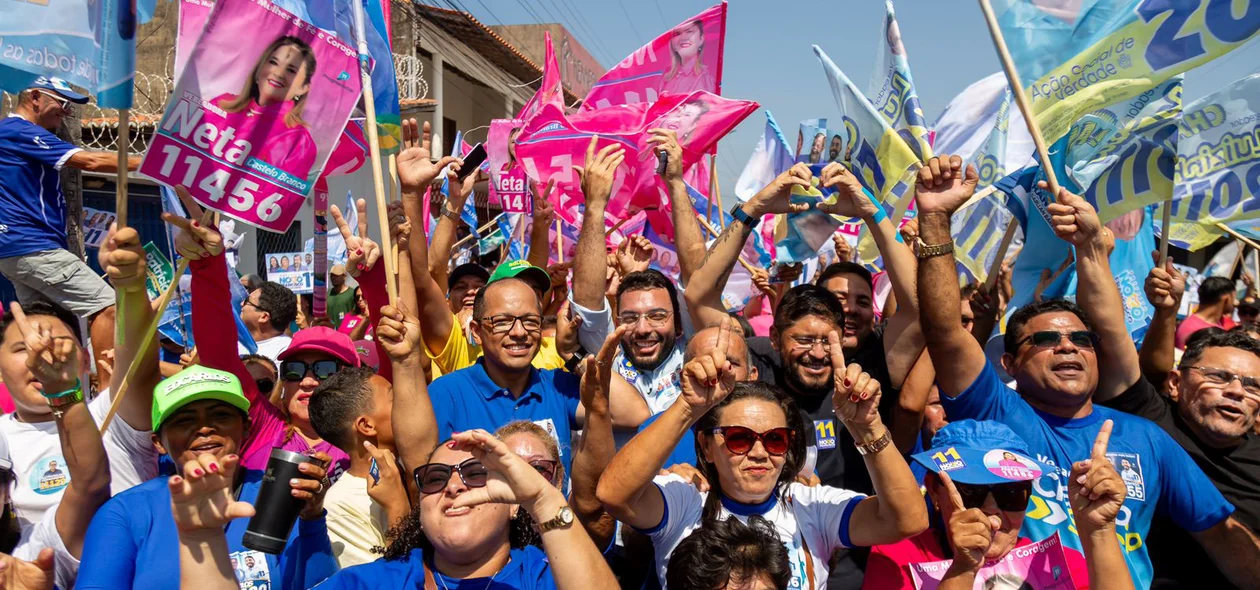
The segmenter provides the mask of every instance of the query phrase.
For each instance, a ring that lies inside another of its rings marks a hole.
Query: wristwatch
[[[886,429],[882,436],[868,443],[855,443],[855,447],[861,455],[872,455],[881,451],[890,445],[892,441],[889,429]]]
[[[949,254],[953,253],[955,245],[952,240],[946,243],[929,245],[924,242],[921,237],[916,237],[912,247],[917,258],[921,260]]]
[[[540,532],[546,532],[552,530],[566,527],[572,524],[574,520],[574,516],[573,512],[569,506],[566,505],[560,508],[556,516],[552,519],[546,522],[538,523],[538,528]]]
[[[78,381],[76,386],[68,390],[54,394],[45,394],[44,396],[55,417],[59,419],[63,417],[65,409],[70,406],[84,401],[84,394],[81,381]]]
[[[578,349],[574,353],[569,359],[565,361],[564,366],[565,370],[571,373],[577,373],[584,360],[589,354],[584,348],[579,345]]]
[[[736,204],[730,212],[730,214],[734,220],[740,222],[750,229],[755,229],[759,224],[761,220],[748,215],[742,208],[742,204]]]
[[[446,217],[454,221],[458,222],[460,219],[460,214],[449,207],[449,203],[443,203],[442,205],[441,216]]]

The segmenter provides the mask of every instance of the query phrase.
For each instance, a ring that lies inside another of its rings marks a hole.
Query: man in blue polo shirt
[[[1141,485],[1130,486],[1115,527],[1136,588],[1150,587],[1153,573],[1146,542],[1154,514],[1166,515],[1201,544],[1224,575],[1236,586],[1251,587],[1260,576],[1260,549],[1255,536],[1231,516],[1235,509],[1173,439],[1151,421],[1093,404],[1093,395],[1108,396],[1145,385],[1140,373],[1138,357],[1126,325],[1123,303],[1110,268],[1106,231],[1088,201],[1063,189],[1058,195],[1035,194],[1046,221],[1030,220],[1053,228],[1054,234],[1074,245],[1079,305],[1062,299],[1034,303],[1017,310],[1007,322],[1002,366],[1015,380],[1018,391],[1006,386],[986,359],[982,347],[961,323],[950,217],[975,191],[977,174],[973,165],[964,171],[959,157],[938,156],[920,170],[915,196],[919,207],[918,284],[922,326],[936,371],[941,400],[949,420],[993,420],[1005,424],[1025,440],[1034,458],[1055,468],[1035,481],[1022,530],[1035,542],[1058,532],[1066,547],[1082,548],[1070,513],[1068,478],[1073,460],[1089,456],[1093,440],[1105,419],[1115,422],[1107,457],[1119,471],[1127,461],[1140,475]]]
[[[429,386],[429,394],[438,423],[440,440],[449,439],[452,433],[477,428],[492,431],[513,420],[527,420],[539,425],[557,440],[566,472],[570,472],[572,454],[570,432],[581,428],[584,412],[580,402],[580,378],[564,370],[541,370],[533,367],[532,362],[539,349],[542,325],[541,304],[535,291],[529,283],[517,278],[505,278],[494,281],[478,292],[474,301],[470,332],[484,354],[472,365],[438,378]],[[629,398],[630,393],[613,388],[610,404],[615,426],[619,414],[624,416],[635,400]]]
[[[67,250],[66,222],[67,209],[61,188],[59,172],[63,166],[97,172],[118,173],[117,156],[112,152],[87,152],[58,138],[53,133],[73,111],[72,104],[85,104],[88,100],[85,95],[74,92],[67,82],[58,78],[39,77],[32,87],[20,93],[15,110],[0,122],[0,216],[0,272],[14,284],[19,301],[25,304],[37,299],[47,300],[91,321],[91,333],[97,348],[112,341],[114,323],[113,310],[115,295],[111,287],[82,260]],[[140,157],[132,157],[128,163],[128,170],[134,170],[140,165]]]

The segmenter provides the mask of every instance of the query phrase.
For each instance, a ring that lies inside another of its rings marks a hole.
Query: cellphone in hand
[[[484,145],[478,142],[463,159],[463,162],[457,175],[458,180],[463,181],[467,176],[471,174],[484,163],[487,157],[487,153]]]
[[[661,175],[665,173],[668,163],[668,154],[663,150],[656,153],[658,161],[657,165],[656,174]]]
[[[797,262],[791,263],[777,262],[772,265],[769,270],[769,283],[774,284],[789,282],[799,276],[803,267],[803,263]]]
[[[380,480],[380,473],[378,465],[374,457],[370,465],[369,473],[373,480],[374,484],[378,484]]]

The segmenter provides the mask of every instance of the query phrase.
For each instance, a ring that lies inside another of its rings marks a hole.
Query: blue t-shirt
[[[554,590],[556,586],[545,553],[536,547],[530,546],[519,550],[511,549],[509,562],[491,579],[485,578],[454,579],[444,576],[429,567],[439,588],[454,590]],[[391,560],[379,559],[373,562],[345,569],[318,586],[318,590],[375,590],[399,588],[424,588],[424,558],[422,549],[413,549],[406,559]]]
[[[58,138],[51,132],[16,115],[11,115],[0,121],[0,235],[0,257],[22,256],[35,252],[66,248],[66,203],[61,191],[59,169],[79,148]]]
[[[678,444],[671,453],[664,464],[664,468],[668,468],[674,465],[683,464],[689,464],[697,467],[697,457],[695,451],[695,437],[693,429],[688,428],[684,433]],[[647,429],[649,425],[655,422],[664,412],[653,415],[642,423],[637,432],[640,433]]]
[[[130,489],[106,502],[91,521],[84,544],[76,588],[83,590],[119,590],[127,588],[150,590],[180,590],[180,547],[171,508],[171,497],[166,478],[157,478]],[[237,574],[241,590],[304,590],[326,579],[338,570],[324,519],[308,521],[299,518],[281,555],[272,555],[245,548],[241,542],[249,519],[235,519],[227,526],[225,533],[232,562],[231,567]],[[238,497],[241,501],[255,503],[264,472],[246,470]]]
[[[509,422],[523,420],[534,422],[556,438],[566,473],[571,473],[571,431],[578,430],[577,411],[580,400],[580,381],[577,376],[562,370],[541,370],[530,367],[530,380],[526,389],[519,398],[514,398],[510,391],[494,383],[486,373],[483,357],[469,367],[452,372],[437,379],[429,386],[429,395],[439,429],[439,440],[446,440],[454,433],[479,428],[492,432]]]
[[[1235,507],[1226,500],[1184,450],[1157,425],[1145,419],[1097,405],[1087,417],[1072,419],[1058,417],[1035,410],[1015,391],[1004,384],[988,362],[973,384],[953,399],[943,394],[940,400],[950,421],[968,419],[1001,421],[1022,438],[1035,458],[1057,469],[1035,480],[1021,535],[1035,541],[1044,540],[1058,531],[1066,547],[1083,550],[1070,511],[1068,480],[1072,462],[1087,459],[1103,422],[1109,418],[1114,424],[1107,455],[1125,481],[1128,494],[1115,524],[1136,588],[1148,588],[1152,580],[1152,567],[1145,541],[1156,512],[1166,515],[1185,531],[1202,531],[1219,523],[1232,514]]]

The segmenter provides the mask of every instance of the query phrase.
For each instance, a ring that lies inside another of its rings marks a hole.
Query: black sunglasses
[[[1017,346],[1021,346],[1026,342],[1031,342],[1034,347],[1044,348],[1057,346],[1065,335],[1075,347],[1093,349],[1099,343],[1099,336],[1092,331],[1080,330],[1065,333],[1054,331],[1043,331],[1035,332],[1017,342]]]
[[[1031,482],[1017,482],[989,485],[977,485],[954,482],[965,507],[969,509],[982,507],[988,495],[992,494],[996,504],[1000,510],[1013,512],[1026,510],[1031,492]]]
[[[265,394],[270,394],[273,390],[275,386],[275,381],[269,378],[264,378],[260,379],[255,379],[255,383],[259,392]]]
[[[339,370],[341,364],[333,360],[320,360],[309,364],[302,361],[291,360],[282,362],[280,372],[284,381],[295,382],[304,379],[308,371],[313,372],[316,378],[321,381],[328,378]]]
[[[464,484],[471,488],[480,488],[486,485],[489,473],[485,466],[477,459],[469,459],[457,465],[452,465],[441,463],[431,463],[420,466],[414,470],[413,476],[421,493],[425,495],[429,495],[438,493],[445,489],[453,473],[458,473]]]

